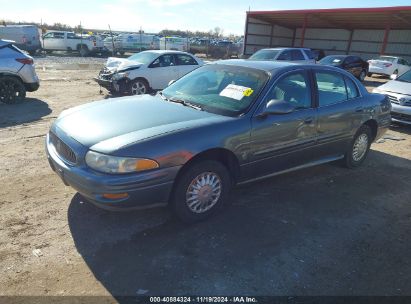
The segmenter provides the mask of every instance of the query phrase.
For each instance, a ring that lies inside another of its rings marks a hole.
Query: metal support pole
[[[307,14],[305,14],[304,17],[304,21],[302,29],[301,40],[300,46],[303,47],[304,45],[305,35],[307,23]]]
[[[296,31],[298,29],[294,28],[293,32],[292,43],[292,47],[296,46],[295,45]]]
[[[353,32],[355,31],[351,30],[350,29],[350,34],[347,47],[346,52],[347,56],[348,55],[351,49],[352,40],[353,36]]]
[[[391,27],[392,18],[392,14],[390,14],[388,22],[386,24],[385,30],[384,37],[381,49],[381,55],[384,55],[386,50],[386,48],[388,41],[390,31]]]

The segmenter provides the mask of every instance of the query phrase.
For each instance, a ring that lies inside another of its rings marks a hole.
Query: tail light
[[[385,63],[384,65],[385,67],[389,67],[393,65],[390,63]]]
[[[14,59],[17,61],[23,64],[26,64],[31,65],[35,62],[32,61],[34,60],[30,58],[23,58],[19,59]]]

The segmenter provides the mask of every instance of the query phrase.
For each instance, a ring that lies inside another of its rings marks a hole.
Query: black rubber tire
[[[144,94],[149,94],[150,92],[150,87],[148,83],[145,79],[139,78],[138,78],[134,80],[129,82],[129,84],[128,91],[130,95],[143,95],[141,94],[135,94],[133,91],[133,86],[139,83],[145,87],[145,91]]]
[[[26,90],[24,85],[21,80],[17,79],[18,78],[7,76],[5,76],[0,78],[0,102],[6,103],[7,104],[11,104],[19,102],[23,100],[26,96]]]
[[[87,46],[85,45],[79,45],[78,48],[77,48],[79,52],[81,57],[83,57],[87,56],[90,52]]]
[[[358,130],[350,144],[350,145],[347,151],[343,160],[344,161],[344,165],[348,168],[354,168],[358,167],[363,163],[367,156],[372,142],[372,132],[371,128],[367,125],[362,125],[360,129]],[[368,144],[367,149],[365,153],[361,159],[357,161],[353,159],[353,154],[354,144],[358,137],[362,135],[363,134],[367,135],[368,139]]]
[[[369,73],[368,71],[367,75],[368,77],[372,77],[372,73]]]
[[[185,170],[175,183],[173,192],[170,204],[176,216],[182,221],[186,223],[193,223],[202,221],[209,217],[222,207],[228,198],[231,188],[231,177],[226,167],[218,161],[209,160],[206,160],[195,163]],[[186,192],[190,184],[196,177],[205,172],[212,172],[218,175],[221,181],[221,193],[219,198],[215,205],[208,210],[202,213],[195,213],[187,206],[186,199]]]
[[[362,82],[366,81],[365,80],[366,75],[367,77],[367,72],[364,68],[360,73],[358,77],[358,79]]]

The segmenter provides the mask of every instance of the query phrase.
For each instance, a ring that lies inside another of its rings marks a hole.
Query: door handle
[[[361,113],[362,111],[363,113],[363,107],[357,107],[356,109],[355,107],[355,112]]]

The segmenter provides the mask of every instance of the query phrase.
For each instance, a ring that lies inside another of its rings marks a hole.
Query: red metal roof
[[[307,19],[307,27],[314,28],[333,28],[356,29],[384,29],[389,24],[392,29],[411,29],[411,6],[399,6],[395,7],[355,8],[319,9],[295,10],[267,11],[248,11],[247,16],[271,23],[276,24],[290,28],[296,28],[301,27],[305,19]]]

